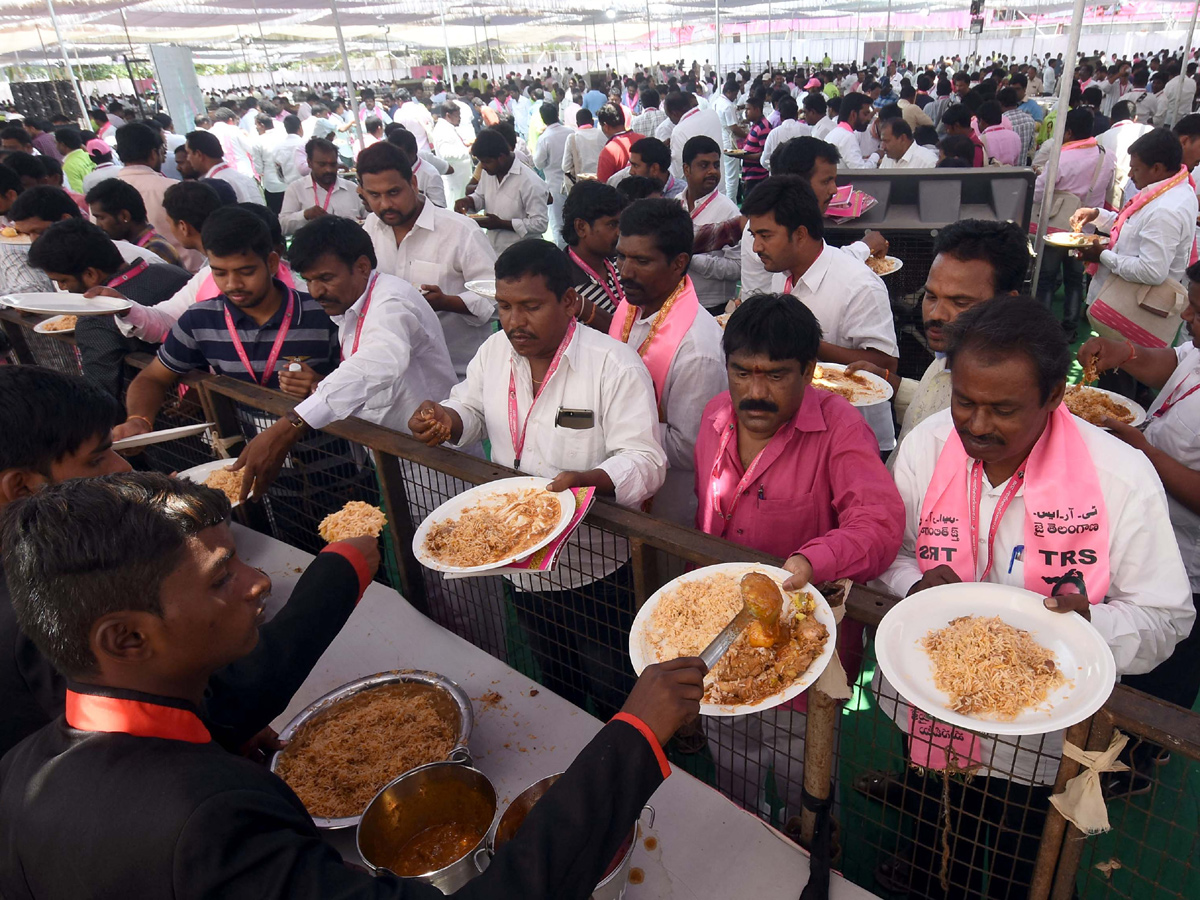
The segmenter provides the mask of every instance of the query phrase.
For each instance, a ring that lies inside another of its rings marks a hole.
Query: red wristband
[[[657,760],[664,779],[671,775],[671,766],[661,745],[651,729],[640,718],[625,712],[618,712],[611,721],[622,721],[636,728],[645,738],[649,742]]]

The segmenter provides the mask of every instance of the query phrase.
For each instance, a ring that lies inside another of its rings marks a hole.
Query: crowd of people
[[[231,755],[279,713],[345,619],[379,561],[373,541],[355,540],[320,553],[281,616],[252,636],[268,583],[236,558],[222,498],[163,476],[130,473],[111,441],[149,432],[189,372],[212,372],[284,392],[297,405],[267,428],[244,423],[241,500],[264,499],[289,459],[351,416],[551,481],[551,490],[591,486],[616,503],[783,559],[794,586],[853,578],[902,598],[931,586],[978,580],[1032,589],[1052,611],[1082,614],[1111,647],[1122,680],[1188,708],[1200,693],[1200,654],[1192,627],[1200,584],[1200,358],[1192,342],[1200,305],[1195,168],[1200,156],[1194,63],[1164,53],[1130,60],[1085,58],[1068,74],[1060,60],[798,65],[722,75],[707,65],[585,77],[567,72],[362,90],[353,112],[336,92],[219,99],[181,135],[165,114],[129,122],[119,102],[90,112],[94,131],[29,118],[0,130],[0,216],[32,244],[0,243],[0,294],[54,289],[133,300],[129,311],[76,322],[83,379],[19,365],[0,368],[0,496],[6,597],[1,599],[0,895],[54,897],[82,882],[98,893],[425,897],[416,888],[342,869],[284,784]],[[585,896],[664,770],[661,746],[698,708],[702,664],[688,659],[634,679],[624,648],[634,613],[628,546],[587,529],[570,539],[558,573],[508,576],[508,595],[548,688],[614,721],[583,755],[607,760],[593,782],[572,768],[538,828],[462,896]],[[1101,231],[1108,245],[1045,253],[1038,298],[1028,298],[1031,235],[1017,223],[966,219],[939,230],[919,303],[928,365],[920,379],[901,378],[895,314],[886,284],[865,262],[889,248],[876,231],[838,247],[825,239],[840,170],[989,166],[1033,166],[1055,230]],[[1061,749],[1062,733],[1002,741],[984,734],[976,779],[956,790],[948,891],[933,838],[879,867],[880,884],[915,897],[981,896],[1019,897],[1028,889]],[[802,810],[805,699],[736,725],[712,744],[722,789],[757,810],[772,776],[789,816]],[[1078,330],[1097,327],[1074,356],[1150,408],[1147,427],[1081,421],[1062,405]],[[921,835],[938,834],[943,773],[903,771],[871,778],[860,790],[900,804]],[[811,383],[818,363],[838,363],[888,380],[894,399],[862,410]],[[1120,297],[1177,283],[1184,298],[1156,331],[1140,325]],[[910,747],[938,740],[885,683],[875,689]],[[1149,791],[1162,750],[1105,783],[1110,796]],[[846,619],[837,646],[851,680],[859,676],[865,629]],[[1088,527],[1044,530],[1033,521],[1044,509],[1098,509]],[[1054,185],[1044,185],[1053,116],[1067,118]],[[563,824],[578,803],[592,803],[597,836]],[[1069,109],[1044,109],[1038,98],[1072,77]],[[126,385],[123,357],[140,349],[154,358]],[[521,863],[539,852],[553,864],[535,877]],[[1061,321],[1051,310],[1060,276],[1066,301]]]

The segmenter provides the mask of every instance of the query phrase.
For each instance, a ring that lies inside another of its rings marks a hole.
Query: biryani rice
[[[243,473],[226,467],[215,470],[206,477],[204,484],[209,487],[225,493],[231,504],[237,504],[239,500],[243,477]]]
[[[318,526],[319,537],[330,543],[351,538],[365,536],[378,537],[386,523],[386,517],[378,508],[361,501],[350,501],[340,510],[325,517]]]
[[[953,620],[943,628],[931,631],[920,641],[933,662],[934,686],[950,696],[948,708],[959,713],[1002,721],[1011,721],[1024,711],[1044,703],[1050,692],[1067,682],[1052,652],[1035,641],[1029,632],[1005,623],[1000,617],[965,616]]]
[[[1094,425],[1100,426],[1105,416],[1126,424],[1133,423],[1135,414],[1128,408],[1101,391],[1083,386],[1076,385],[1067,387],[1064,402],[1072,413]]]
[[[519,555],[539,544],[558,526],[562,513],[561,501],[554,494],[543,489],[525,489],[492,495],[462,510],[457,517],[439,521],[432,524],[426,536],[425,550],[432,558],[445,565],[466,568],[490,565],[510,557]]]

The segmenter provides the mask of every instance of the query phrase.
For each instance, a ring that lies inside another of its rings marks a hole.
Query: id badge
[[[556,412],[555,425],[562,428],[578,430],[590,429],[594,427],[594,414],[592,410],[561,408]]]

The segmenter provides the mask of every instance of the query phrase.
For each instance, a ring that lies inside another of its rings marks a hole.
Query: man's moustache
[[[739,410],[748,412],[753,411],[758,411],[770,413],[774,413],[778,412],[778,406],[771,401],[748,398],[743,400],[739,404]]]

